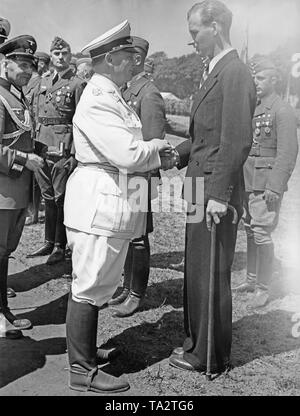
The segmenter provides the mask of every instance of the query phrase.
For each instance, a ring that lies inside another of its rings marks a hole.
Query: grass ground
[[[172,268],[172,263],[180,263],[184,248],[184,213],[155,213],[155,229],[151,237],[151,270],[149,287],[142,309],[132,317],[120,319],[113,318],[110,308],[99,310],[98,344],[120,348],[123,354],[105,368],[116,375],[127,374],[132,389],[122,395],[136,396],[141,395],[161,396],[244,395],[300,395],[300,290],[299,263],[300,197],[299,193],[300,179],[300,159],[290,182],[290,188],[283,201],[280,222],[274,236],[277,260],[277,278],[272,286],[273,301],[260,311],[252,311],[247,307],[251,298],[250,294],[233,294],[233,337],[232,352],[233,370],[211,382],[206,381],[205,376],[195,373],[184,372],[168,366],[168,358],[174,346],[181,345],[184,338],[182,299],[183,271]],[[71,280],[62,275],[70,272],[70,262],[50,267],[45,264],[45,258],[26,259],[25,254],[37,247],[43,240],[43,223],[26,227],[19,247],[11,261],[9,283],[17,292],[17,297],[9,301],[15,313],[32,320],[34,329],[24,332],[25,337],[17,341],[0,340],[0,396],[29,396],[93,395],[93,393],[75,393],[67,388],[67,361],[65,339],[65,319],[67,296]],[[233,286],[245,278],[246,254],[245,235],[242,225],[239,230],[232,276]],[[161,175],[171,178],[179,171],[174,169]],[[179,139],[168,137],[175,144]],[[185,172],[179,172],[181,179]]]

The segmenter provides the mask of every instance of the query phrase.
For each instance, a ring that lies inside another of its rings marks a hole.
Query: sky
[[[34,36],[38,44],[38,49],[48,52],[52,41],[55,36],[63,37],[71,46],[72,52],[77,53],[89,42],[114,26],[126,19],[130,22],[132,34],[146,38],[150,43],[149,54],[159,51],[164,51],[168,57],[180,56],[191,53],[194,49],[186,44],[191,40],[187,27],[186,15],[188,10],[196,1],[192,0],[0,0],[0,16],[7,18],[10,22],[12,27],[10,37],[22,34],[29,34]],[[300,52],[300,0],[222,0],[233,11],[233,20],[231,34],[232,45],[240,51],[245,41],[247,24],[249,28],[249,57],[256,53],[268,53],[280,46],[285,44],[289,37],[299,36],[299,50],[294,52]]]

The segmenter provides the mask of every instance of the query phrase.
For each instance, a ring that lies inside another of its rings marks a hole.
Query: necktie
[[[209,73],[209,60],[207,57],[203,62],[203,71],[202,76],[200,82],[199,88],[201,88],[204,83],[208,77]]]
[[[52,86],[53,85],[57,82],[59,77],[58,74],[59,73],[56,73],[53,78],[52,82]]]

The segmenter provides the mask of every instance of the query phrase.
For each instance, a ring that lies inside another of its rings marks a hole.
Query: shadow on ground
[[[0,373],[0,388],[1,388],[18,379],[41,368],[46,364],[46,355],[55,355],[64,354],[66,350],[66,339],[61,337],[55,338],[50,338],[38,341],[36,341],[29,337],[26,336],[18,340],[8,340],[0,337],[0,354],[1,358]]]
[[[42,285],[47,282],[54,279],[61,278],[63,274],[71,274],[71,261],[65,261],[51,266],[44,264],[33,266],[23,271],[18,273],[12,274],[8,277],[8,286],[13,288],[17,292],[25,292],[35,288]]]
[[[174,347],[182,345],[184,339],[183,322],[183,315],[181,311],[172,311],[163,315],[163,317],[156,322],[144,322],[140,325],[129,328],[125,330],[120,334],[110,339],[107,344],[109,347],[114,346],[120,349],[122,353],[115,361],[104,367],[106,371],[118,376],[124,373],[133,373],[141,371],[169,357]],[[291,314],[284,311],[272,311],[263,315],[255,314],[245,317],[233,324],[233,333],[232,362],[235,367],[240,367],[256,359],[291,351],[299,348],[299,340],[292,337],[291,332]]]

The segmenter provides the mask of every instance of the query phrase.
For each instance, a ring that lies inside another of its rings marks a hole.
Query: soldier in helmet
[[[29,81],[34,67],[37,63],[34,54],[36,47],[35,39],[31,36],[23,35],[12,39],[3,43],[0,47],[0,54],[3,58],[1,62],[0,83],[0,232],[0,319],[1,323],[0,336],[17,338],[22,335],[20,330],[31,328],[31,322],[27,319],[19,319],[13,315],[8,306],[7,295],[8,260],[11,253],[16,249],[20,239],[25,221],[27,208],[30,197],[32,172],[37,172],[43,165],[43,159],[34,153],[33,132],[33,124],[28,105],[24,95],[22,89]]]
[[[239,292],[255,292],[251,307],[261,307],[267,304],[270,299],[268,288],[272,277],[272,267],[274,256],[274,247],[271,235],[277,225],[281,201],[284,193],[287,189],[287,184],[295,166],[298,149],[296,119],[295,115],[290,105],[282,100],[276,92],[276,86],[279,75],[273,63],[263,56],[249,62],[255,82],[258,100],[253,119],[253,142],[248,158],[244,166],[245,187],[244,210],[244,222],[247,235],[247,270],[246,281],[233,289]]]
[[[76,161],[74,155],[72,119],[78,102],[85,85],[79,78],[75,76],[70,66],[71,58],[71,49],[69,44],[60,37],[55,37],[51,45],[50,52],[51,63],[54,69],[54,73],[48,72],[42,77],[39,85],[34,93],[34,97],[37,126],[36,130],[36,140],[48,147],[44,170],[35,176],[41,189],[42,196],[45,202],[45,243],[35,251],[29,254],[28,257],[50,255],[46,264],[54,264],[65,259],[66,235],[63,219],[63,209],[66,181],[76,165]]]

